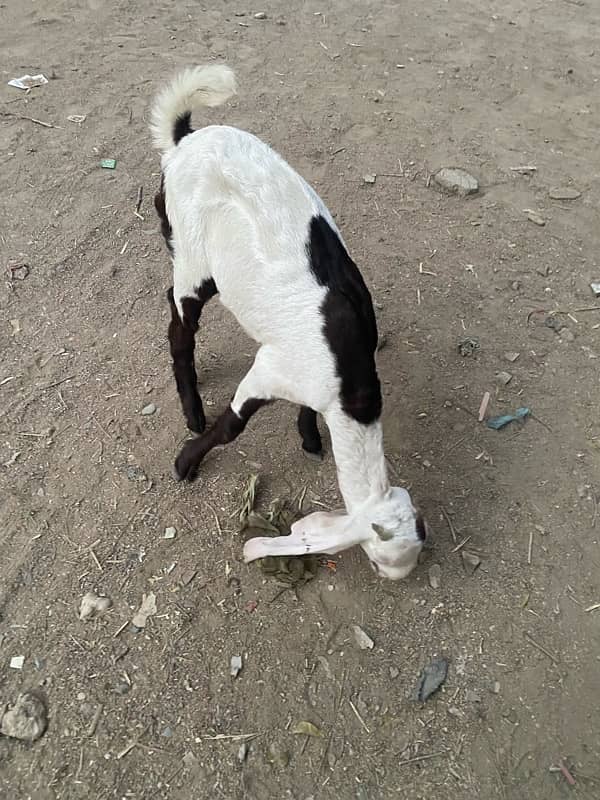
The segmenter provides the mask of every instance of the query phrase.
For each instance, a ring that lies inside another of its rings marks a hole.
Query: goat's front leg
[[[255,412],[271,400],[272,396],[270,388],[269,371],[261,348],[258,353],[253,366],[241,382],[229,407],[220,415],[212,426],[199,437],[186,442],[175,461],[175,479],[192,481],[196,478],[198,467],[207,454],[215,447],[229,443],[240,435]]]
[[[182,317],[175,303],[173,289],[169,289],[167,296],[171,310],[171,319],[168,332],[169,342],[177,388],[186,422],[191,431],[202,434],[206,426],[202,402],[197,389],[197,375],[194,362],[195,336],[203,306],[217,291],[213,280],[204,282],[198,291],[197,297],[185,297],[181,299]]]

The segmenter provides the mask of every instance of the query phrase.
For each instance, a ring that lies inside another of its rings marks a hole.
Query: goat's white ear
[[[394,534],[382,526],[372,522],[371,526],[374,531],[377,535],[382,541],[389,541],[393,538]]]

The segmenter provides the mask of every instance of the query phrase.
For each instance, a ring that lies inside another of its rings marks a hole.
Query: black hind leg
[[[305,453],[320,460],[322,457],[322,440],[318,429],[316,412],[312,409],[302,405],[298,417],[298,428],[302,441],[302,446]]]

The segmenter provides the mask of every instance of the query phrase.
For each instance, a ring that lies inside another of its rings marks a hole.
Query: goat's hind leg
[[[322,439],[317,424],[317,415],[314,410],[306,406],[302,406],[299,413],[297,423],[298,428],[302,441],[302,447],[306,455],[315,460],[322,461]]]
[[[205,417],[201,399],[197,389],[197,375],[194,361],[195,339],[203,306],[217,291],[214,281],[211,279],[204,282],[196,293],[196,297],[185,297],[181,299],[182,316],[180,314],[174,299],[173,287],[169,290],[167,295],[171,310],[171,319],[168,332],[169,342],[177,388],[186,422],[191,431],[202,434],[206,426]]]
[[[270,377],[272,373],[267,349],[263,347],[258,351],[254,364],[239,385],[232,401],[228,407],[217,419],[212,426],[199,437],[188,441],[181,450],[175,462],[175,476],[177,480],[193,481],[196,477],[198,468],[203,459],[214,447],[232,442],[241,434],[250,419],[259,408],[270,402],[273,396]]]

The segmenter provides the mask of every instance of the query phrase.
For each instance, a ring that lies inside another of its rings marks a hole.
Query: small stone
[[[499,694],[501,686],[500,682],[498,681],[494,681],[491,691],[495,694]]]
[[[448,660],[442,657],[437,657],[431,663],[424,668],[419,678],[415,692],[415,699],[420,702],[425,702],[433,693],[437,691],[446,680],[448,671]]]
[[[77,700],[80,701],[86,700],[85,699],[86,696],[84,692],[79,692],[77,695]]]
[[[126,468],[126,474],[129,480],[140,482],[144,482],[148,480],[147,476],[144,472],[139,466],[131,465]]]
[[[95,592],[88,592],[81,600],[79,616],[80,620],[84,620],[101,614],[107,611],[112,606],[112,601],[107,597],[98,596]]]
[[[511,363],[513,363],[520,357],[520,353],[518,352],[513,352],[509,351],[504,353],[504,358]]]
[[[473,356],[476,351],[479,350],[480,346],[479,340],[475,337],[467,337],[458,342],[458,348],[459,354],[463,357],[469,357]]]
[[[258,20],[263,20],[267,18],[267,16],[266,12],[262,11],[261,12],[257,12],[254,14],[254,18]]]
[[[149,416],[154,414],[156,412],[157,408],[155,404],[153,403],[149,403],[141,409],[141,415],[145,416]]]
[[[573,332],[569,328],[565,327],[560,331],[560,338],[561,342],[571,342],[575,340],[575,336]]]
[[[439,564],[432,564],[428,571],[428,578],[431,588],[435,589],[439,589],[441,584],[441,568]]]
[[[190,767],[194,767],[198,764],[198,760],[194,754],[190,751],[187,751],[183,757],[182,760],[185,766]]]
[[[466,690],[465,694],[465,698],[467,702],[472,703],[481,703],[481,696],[477,692],[470,690]]]
[[[240,672],[243,666],[242,657],[238,655],[231,656],[230,665],[230,673],[233,678],[236,678]]]
[[[47,713],[45,705],[38,696],[30,692],[26,692],[18,696],[14,706],[3,714],[0,724],[0,733],[13,738],[28,741],[35,741],[45,732],[47,724]]]
[[[15,656],[10,659],[9,667],[16,670],[21,670],[23,667],[25,658],[22,656]]]
[[[433,176],[436,183],[448,191],[464,196],[476,193],[479,189],[479,185],[476,178],[464,170],[459,168],[442,168]]]
[[[536,267],[536,272],[543,277],[548,277],[550,273],[550,266],[548,265],[542,265],[538,267]]]
[[[151,592],[147,594],[143,594],[141,603],[139,608],[132,619],[132,623],[135,628],[140,629],[144,628],[149,617],[155,615],[157,612],[156,599],[155,593]]]
[[[271,743],[268,748],[267,756],[270,763],[276,766],[283,768],[288,766],[290,758],[289,752],[276,743]]]
[[[516,280],[511,283],[511,289],[515,291],[519,291],[521,289],[522,285],[521,281],[517,280]]]
[[[594,281],[590,283],[590,287],[595,297],[600,297],[600,281]]]
[[[364,174],[363,179],[364,183],[370,184],[374,184],[376,181],[376,174]]]
[[[167,539],[174,539],[176,536],[176,528],[171,526],[170,527],[166,527],[164,533],[164,538]]]
[[[577,199],[581,196],[581,192],[573,188],[569,187],[555,187],[550,189],[549,194],[549,198],[557,200],[573,200]]]
[[[162,736],[166,738],[172,738],[173,734],[172,729],[168,726],[167,726],[162,730],[161,735]]]
[[[539,212],[531,209],[525,209],[524,211],[527,215],[528,220],[532,221],[535,224],[539,226],[545,226],[546,221]]]
[[[473,575],[481,563],[481,559],[475,554],[469,551],[462,550],[461,553],[463,564],[467,572],[471,575]]]
[[[238,760],[242,763],[246,760],[248,752],[249,746],[247,742],[242,742],[239,747],[237,755]]]
[[[505,371],[501,371],[496,374],[496,379],[499,384],[504,386],[508,385],[511,381],[513,377],[511,373]]]
[[[352,628],[355,638],[356,642],[361,650],[373,649],[374,645],[374,641],[357,625],[353,625]]]
[[[121,695],[125,695],[130,691],[131,687],[126,681],[122,681],[115,685],[114,690],[117,694]]]
[[[398,668],[392,666],[392,667],[389,668],[390,678],[395,679],[399,676],[400,672]]]

